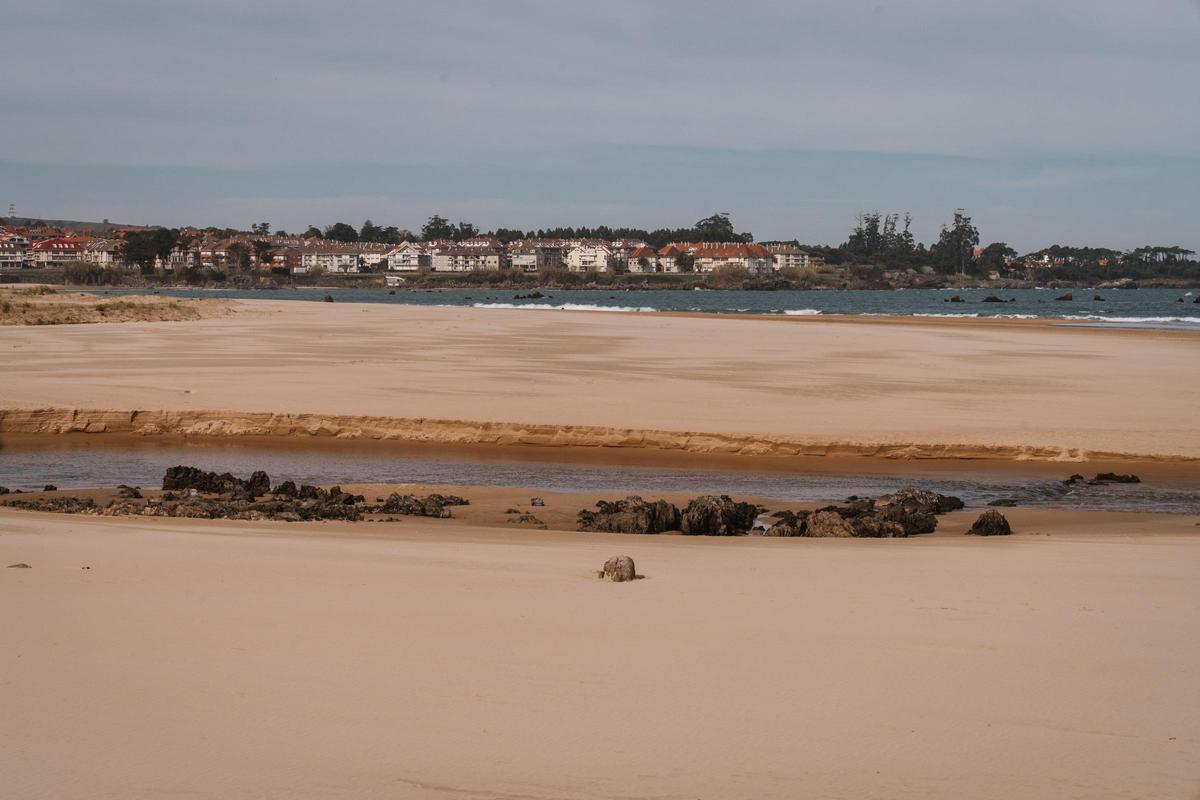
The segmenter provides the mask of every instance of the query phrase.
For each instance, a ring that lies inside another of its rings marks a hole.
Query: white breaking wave
[[[1077,321],[1091,321],[1115,323],[1182,323],[1196,325],[1200,325],[1200,317],[1159,316],[1151,317],[1123,317],[1101,316],[1094,314],[1084,314],[1082,315],[1065,315],[1062,319]]]
[[[814,316],[824,314],[821,310],[807,308],[803,309],[791,309],[783,310],[781,314],[795,316]]]
[[[976,318],[981,315],[977,313],[914,313],[913,316],[918,317],[951,318]],[[880,316],[891,316],[886,314]]]
[[[537,310],[564,310],[587,311],[622,312],[655,312],[660,310],[656,308],[645,306],[640,307],[622,306],[605,306],[590,304],[565,303],[556,305],[550,304],[526,304],[504,303],[491,303],[477,302],[472,304],[472,307],[479,308],[508,309]]]

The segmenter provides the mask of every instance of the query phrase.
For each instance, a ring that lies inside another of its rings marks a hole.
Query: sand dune
[[[413,520],[371,537],[373,526],[287,525],[63,517],[0,510],[0,563],[27,562],[32,569],[0,569],[1,674],[6,691],[0,734],[0,773],[10,797],[580,798],[676,797],[1173,798],[1192,796],[1200,778],[1200,699],[1195,684],[1200,647],[1200,537],[1170,534],[1192,523],[1159,516],[1122,515],[1105,536],[1095,533],[1099,517],[1013,511],[1022,533],[1005,541],[946,536],[908,540],[708,540],[496,530]],[[634,556],[647,579],[620,586],[595,581],[588,572],[619,551]]]
[[[54,409],[52,415],[6,414],[4,431],[62,430],[172,432],[194,435],[319,435],[468,443],[502,441],[532,444],[681,449],[698,452],[874,454],[892,457],[973,457],[1077,460],[1122,457],[1199,458],[1200,377],[1193,366],[1200,338],[1192,334],[1085,330],[1039,325],[912,323],[715,318],[314,303],[242,302],[237,317],[176,324],[0,329],[7,367],[0,408],[24,412]]]

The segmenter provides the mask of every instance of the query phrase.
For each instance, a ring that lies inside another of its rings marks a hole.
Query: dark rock
[[[544,528],[546,527],[544,522],[534,515],[526,513],[508,520],[508,524],[526,524],[538,526]]]
[[[994,295],[989,295],[982,300],[983,303],[1002,303],[1007,302],[1002,299]]]
[[[959,295],[955,295],[945,299],[944,302],[957,303],[961,303],[966,302]]]
[[[526,295],[530,299],[541,299],[545,296],[539,290],[535,290]]]
[[[1011,526],[1002,513],[993,509],[989,509],[981,514],[972,525],[967,533],[971,535],[987,536],[1000,535],[1008,535],[1012,533]]]
[[[680,525],[680,513],[677,507],[663,500],[648,502],[637,496],[629,496],[623,500],[611,501],[600,501],[596,503],[597,511],[581,510],[578,515],[578,529],[582,531],[641,534],[655,534],[678,529]]]
[[[1067,479],[1062,482],[1066,485],[1072,485],[1081,482],[1085,481],[1084,476],[1080,474],[1073,474]]]
[[[874,516],[860,518],[866,520],[873,520],[879,523],[878,529],[856,525],[856,531],[870,530],[870,536],[895,536],[894,529],[886,526],[893,525],[901,531],[903,536],[931,533],[937,528],[937,520],[932,510],[927,507],[901,503],[893,503],[879,508]],[[856,535],[869,535],[860,532]]]
[[[380,513],[395,514],[410,516],[419,516],[439,518],[448,518],[452,516],[448,506],[455,505],[461,505],[464,503],[445,502],[449,499],[457,501],[462,498],[447,498],[435,493],[423,498],[412,495],[401,495],[393,492],[387,499],[385,503],[376,510]]]
[[[986,505],[993,507],[1016,507],[1018,504],[1018,500],[1011,498],[1003,498],[991,501]]]
[[[1198,295],[1192,302],[1194,303],[1192,304],[1200,304],[1200,295]]]
[[[958,497],[943,495],[929,490],[911,489],[901,489],[892,495],[880,498],[877,502],[881,505],[900,504],[922,508],[934,514],[941,514],[963,509],[966,504]]]
[[[140,491],[137,487],[132,487],[125,485],[118,486],[118,497],[124,499],[140,499],[143,497]]]
[[[8,501],[11,507],[26,510],[59,513],[90,513],[96,511],[96,506],[92,498],[60,497],[56,496],[51,498],[39,497],[27,500],[23,499]]]
[[[798,537],[807,535],[807,524],[809,512],[804,511],[798,512],[780,511],[771,516],[779,520],[767,529],[762,535],[772,537]]]
[[[21,562],[23,563],[16,563],[8,565],[7,568],[31,569],[31,565]]]
[[[597,576],[613,582],[626,582],[633,581],[637,576],[634,562],[630,556],[615,556],[607,560],[604,564],[602,569]]]
[[[530,505],[534,507],[544,507],[545,504],[543,499],[539,497],[533,497],[530,501]]]
[[[1054,298],[1058,301],[1073,301],[1073,294],[1069,292]]]
[[[163,477],[162,489],[181,491],[193,490],[209,494],[236,494],[243,499],[253,499],[269,491],[270,481],[265,472],[255,471],[249,480],[242,480],[229,473],[210,472],[187,466],[175,466],[167,470]]]
[[[909,532],[905,525],[892,519],[886,519],[882,515],[872,516],[865,515],[849,520],[855,538],[903,538],[908,536]],[[913,533],[922,533],[931,532],[936,525],[936,520],[929,514],[927,519],[932,522],[932,527],[926,528],[924,524],[909,520],[909,524],[914,527]]]
[[[1097,294],[1092,297],[1093,301],[1100,302],[1105,302],[1105,298]]]
[[[331,295],[327,294],[323,297],[323,302],[329,303],[333,303],[334,301],[333,297]]]
[[[297,497],[298,491],[296,484],[289,480],[281,483],[272,489],[270,493],[277,496],[292,497]]]
[[[741,535],[747,533],[753,526],[758,515],[759,508],[753,504],[733,501],[728,495],[707,495],[693,499],[683,511],[680,518],[680,531],[686,535],[701,535],[718,536]]]
[[[389,290],[388,293],[390,295],[394,295],[396,294],[396,290],[392,289],[393,290]]]
[[[10,493],[10,491],[7,487],[1,486],[0,487],[0,495],[5,495]]]
[[[805,535],[814,538],[849,538],[855,536],[854,529],[849,521],[837,512],[825,510],[819,510],[812,513],[807,517]]]
[[[1139,476],[1132,474],[1119,474],[1110,472],[1097,474],[1091,483],[1096,484],[1112,483],[1129,484],[1141,483]]]
[[[57,486],[50,484],[46,484],[43,488],[43,492],[52,492],[57,491]]]

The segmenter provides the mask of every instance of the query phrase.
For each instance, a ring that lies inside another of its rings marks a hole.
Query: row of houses
[[[645,273],[709,272],[725,267],[741,268],[758,275],[786,268],[806,268],[821,262],[802,248],[748,243],[674,243],[658,249],[636,240],[528,239],[505,244],[492,237],[478,237],[462,241],[405,242],[398,245],[375,243],[346,243],[297,237],[241,235],[221,238],[201,238],[174,249],[165,259],[156,259],[155,268],[172,271],[196,268],[224,271],[251,270],[278,270],[296,274],[373,272],[408,273],[423,271],[456,273],[510,269],[532,273],[561,268],[574,272]],[[121,240],[76,236],[53,237],[32,242],[16,233],[0,231],[0,267],[49,267],[79,261],[112,268],[126,268]]]

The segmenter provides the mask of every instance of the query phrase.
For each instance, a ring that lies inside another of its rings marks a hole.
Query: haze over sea
[[[398,290],[394,295],[382,289],[154,289],[155,294],[179,297],[217,296],[242,299],[322,301],[327,294],[336,302],[530,309],[656,312],[693,312],[722,314],[833,315],[884,315],[926,317],[969,317],[1065,319],[1084,325],[1193,329],[1200,328],[1200,304],[1194,303],[1200,290],[1167,288],[1139,289],[939,289],[771,291],[698,290],[541,290],[542,297],[530,298],[528,291],[478,288],[454,290]],[[148,294],[151,290],[109,290],[110,294]],[[1006,302],[983,302],[990,295]],[[1072,300],[1057,300],[1069,291]],[[949,302],[956,295],[964,302]]]

